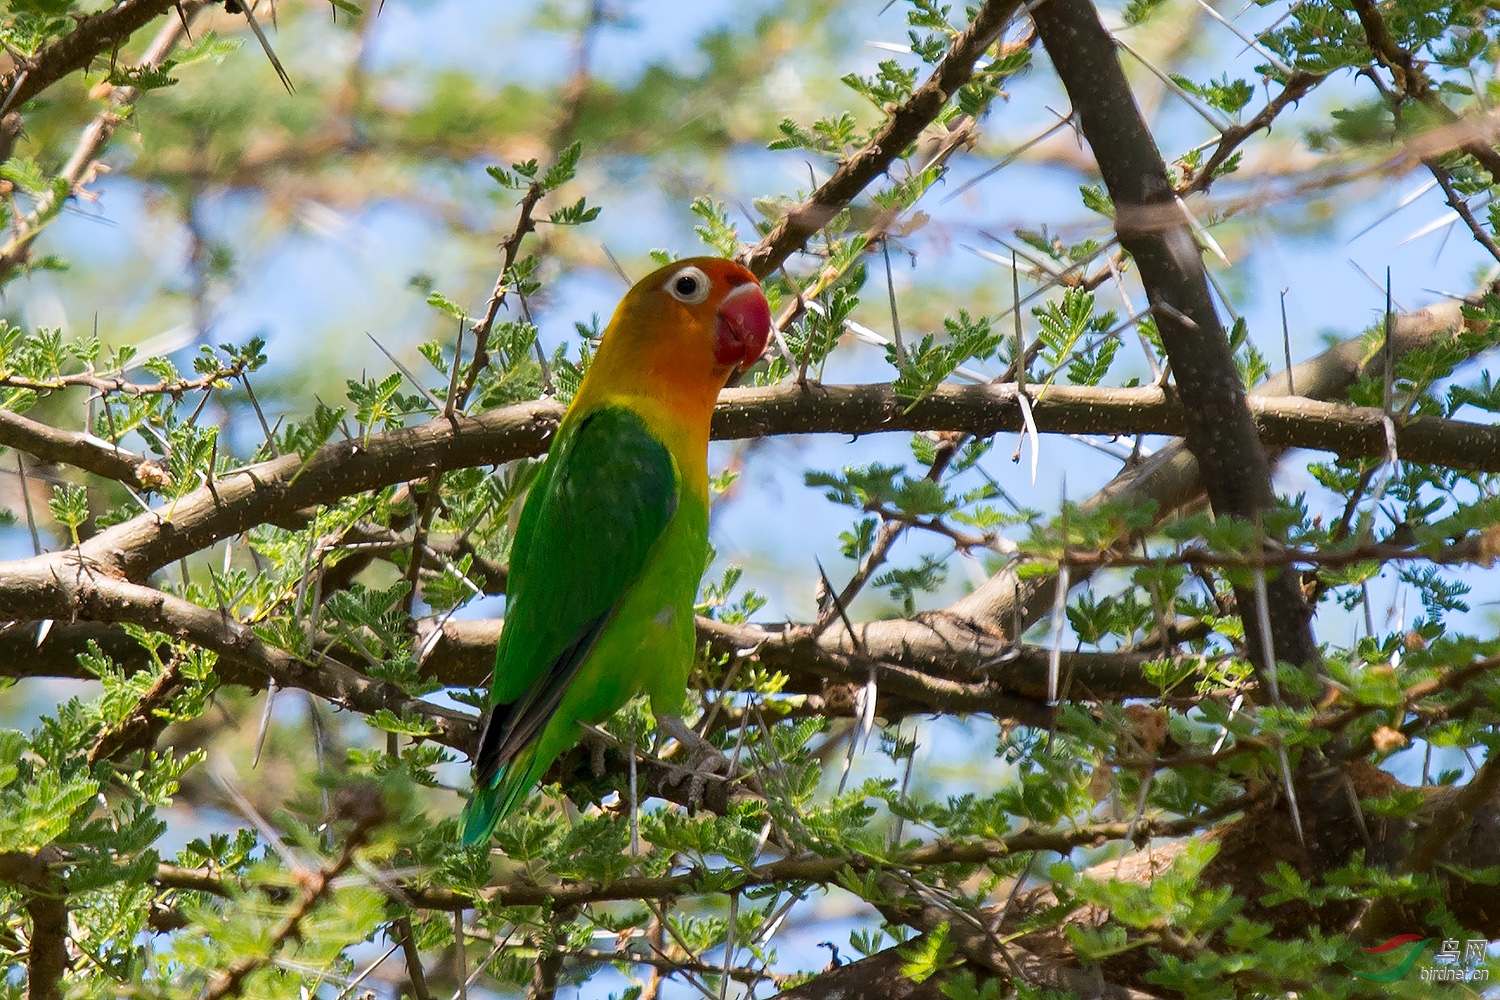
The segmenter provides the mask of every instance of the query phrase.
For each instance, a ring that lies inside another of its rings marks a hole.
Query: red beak
[[[770,336],[771,320],[767,301],[759,286],[754,283],[745,283],[737,286],[724,297],[717,310],[715,330],[715,358],[719,364],[728,367],[748,367],[762,355]]]

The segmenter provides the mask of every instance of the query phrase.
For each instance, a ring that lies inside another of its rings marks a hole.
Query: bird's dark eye
[[[697,305],[706,300],[711,290],[711,283],[704,271],[695,266],[687,265],[679,268],[668,280],[664,287],[665,291],[678,301],[690,305]]]

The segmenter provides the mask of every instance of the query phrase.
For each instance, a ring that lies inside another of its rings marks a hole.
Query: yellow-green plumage
[[[462,819],[465,844],[485,842],[498,822],[516,808],[559,754],[580,740],[582,723],[600,724],[636,694],[649,693],[657,713],[680,712],[694,645],[693,602],[705,562],[708,530],[707,440],[714,399],[729,371],[714,355],[713,316],[657,292],[683,266],[700,275],[728,274],[732,287],[752,278],[730,262],[698,259],[667,267],[639,283],[621,304],[524,505],[512,547],[505,627],[496,654],[491,703],[477,753],[475,787]]]

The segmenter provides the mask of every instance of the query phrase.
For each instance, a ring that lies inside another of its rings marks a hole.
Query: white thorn
[[[1056,705],[1058,698],[1058,689],[1062,635],[1066,614],[1067,593],[1070,586],[1070,567],[1066,562],[1059,567],[1053,615],[1051,643],[1048,668],[1048,705]]]
[[[1025,428],[1025,434],[1031,445],[1031,460],[1030,464],[1031,484],[1035,487],[1038,471],[1040,440],[1037,426],[1035,422],[1029,398],[1026,392],[1022,391],[1017,393],[1017,400],[1020,407]]]

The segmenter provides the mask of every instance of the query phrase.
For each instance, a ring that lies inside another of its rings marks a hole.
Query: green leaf
[[[576,203],[553,211],[550,216],[550,221],[555,224],[562,225],[581,225],[595,220],[603,210],[598,207],[587,207],[585,198],[580,197]]]
[[[433,735],[438,731],[435,723],[429,718],[411,714],[398,715],[388,709],[379,709],[366,719],[371,726],[382,731],[415,739],[425,738]]]
[[[78,528],[87,522],[88,518],[87,492],[83,486],[74,484],[62,484],[53,486],[53,493],[47,504],[55,519],[69,529],[74,545],[78,544]]]
[[[574,178],[581,155],[581,142],[574,142],[561,151],[553,165],[546,171],[540,182],[544,191],[552,191]]]
[[[949,940],[949,924],[944,922],[901,949],[900,953],[904,961],[901,967],[901,974],[916,983],[921,983],[954,964],[955,947]]]
[[[1167,0],[1128,0],[1122,13],[1122,17],[1126,25],[1137,26],[1145,23]]]
[[[1101,185],[1083,185],[1079,188],[1085,208],[1113,220],[1115,213],[1113,202]]]
[[[431,291],[427,296],[426,301],[428,305],[462,322],[466,322],[468,318],[466,311],[454,302],[436,291]]]
[[[703,221],[695,227],[695,231],[704,244],[723,257],[732,257],[738,249],[738,236],[736,227],[730,222],[722,202],[700,196],[691,203],[691,212]]]
[[[1249,103],[1254,93],[1250,85],[1242,79],[1230,81],[1226,73],[1217,81],[1211,80],[1203,84],[1198,84],[1183,76],[1171,73],[1171,79],[1189,93],[1199,97],[1212,107],[1235,116]]]
[[[28,194],[37,195],[50,191],[50,184],[40,165],[31,157],[12,157],[0,165],[0,177],[10,182]]]
[[[896,394],[904,399],[919,400],[969,360],[990,358],[1000,345],[1001,334],[993,331],[988,316],[973,317],[965,310],[960,310],[956,317],[945,317],[944,326],[948,339],[946,343],[940,342],[930,333],[901,353],[893,343],[886,348],[887,359],[899,370],[893,385]]]

